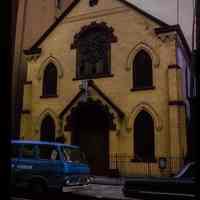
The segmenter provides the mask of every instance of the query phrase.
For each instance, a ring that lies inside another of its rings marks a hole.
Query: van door
[[[37,169],[36,167],[37,172],[47,180],[49,188],[50,187],[58,187],[61,182],[62,184],[62,179],[63,179],[62,175],[62,171],[63,167],[62,162],[60,158],[60,153],[59,155],[58,147],[55,145],[53,145],[39,144],[37,150],[38,159],[37,162]]]
[[[72,174],[84,174],[89,173],[89,170],[87,165],[83,163],[82,155],[79,148],[63,147],[62,146],[61,151],[63,154],[64,160],[68,167],[69,173]]]
[[[35,162],[36,158],[36,149],[34,144],[22,144],[21,149],[21,154],[20,158],[17,162],[16,164],[17,180],[21,185],[26,187],[29,183],[29,181],[36,172],[35,170],[36,166]]]

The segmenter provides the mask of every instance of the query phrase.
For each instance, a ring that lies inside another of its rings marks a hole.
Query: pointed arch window
[[[133,90],[151,89],[155,88],[153,86],[153,77],[152,64],[152,60],[149,54],[144,50],[140,50],[136,55],[134,60],[133,63]]]
[[[155,160],[155,151],[154,132],[154,122],[152,116],[147,112],[143,110],[137,116],[134,122],[134,134],[134,150],[134,160],[144,162],[154,162]]]
[[[47,115],[43,120],[41,124],[40,133],[40,140],[43,141],[54,142],[55,140],[55,123],[53,118],[49,115]]]
[[[42,94],[43,94],[42,97],[57,97],[57,75],[58,75],[56,66],[52,63],[49,63],[46,67],[44,71],[43,79]]]

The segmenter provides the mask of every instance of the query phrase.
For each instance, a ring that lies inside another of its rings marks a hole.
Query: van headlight
[[[65,181],[65,185],[72,186],[72,185],[76,185],[80,184],[80,178],[77,176],[69,176],[71,177],[67,177]]]
[[[65,185],[69,185],[70,184],[70,180],[68,178],[65,182]]]
[[[65,179],[65,185],[70,185],[72,182],[70,175],[69,177],[68,175]]]
[[[89,184],[91,182],[91,178],[89,177],[87,177],[87,183]]]
[[[90,182],[93,182],[95,180],[94,177],[90,176],[89,178]]]

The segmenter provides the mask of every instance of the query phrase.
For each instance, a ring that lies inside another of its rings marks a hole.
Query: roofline
[[[119,1],[126,4],[128,6],[136,10],[148,18],[157,23],[161,26],[168,26],[170,25],[161,20],[156,17],[155,17],[152,15],[143,10],[131,3],[126,0],[117,0]]]
[[[80,1],[81,0],[74,0],[66,9],[56,21],[48,28],[34,44],[28,49],[23,52],[29,52],[30,55],[32,51],[33,52],[37,50],[34,49],[37,49],[39,46],[48,36],[56,27],[72,10]],[[151,15],[143,10],[132,4],[126,0],[117,0],[119,1],[134,9],[139,12],[143,15],[159,24],[161,26],[169,26],[169,25],[157,18]]]
[[[120,111],[122,110],[110,100],[97,86],[94,82],[93,80],[89,80],[88,85],[89,86],[93,88],[109,105],[116,111],[120,118],[123,118],[125,115],[123,111]],[[64,109],[59,115],[59,118],[62,119],[62,118],[65,114],[73,105],[80,97],[85,91],[83,88],[80,92],[79,90],[79,92]]]
[[[183,44],[184,48],[185,49],[189,59],[191,60],[191,51],[187,41],[179,24],[174,25],[168,26],[156,28],[154,29],[156,34],[159,34],[171,32],[176,31],[179,36]]]
[[[59,118],[62,119],[62,118],[65,114],[71,107],[72,105],[73,107],[73,105],[79,98],[84,92],[84,89],[80,90],[77,94],[70,102],[59,115]]]
[[[107,103],[113,107],[114,111],[115,109],[118,114],[120,118],[123,118],[125,115],[123,111],[121,111],[121,109],[110,100],[98,87],[94,82],[95,81],[91,80],[88,82],[88,85],[92,87]]]
[[[66,16],[70,13],[73,8],[81,1],[79,0],[74,0],[66,9],[60,16],[47,30],[47,31],[44,32],[41,36],[32,46],[29,50],[29,51],[33,51],[34,49],[38,48],[38,47],[47,37],[55,28],[65,17]]]

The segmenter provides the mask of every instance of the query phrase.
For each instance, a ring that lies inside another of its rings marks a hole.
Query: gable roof
[[[95,84],[93,80],[89,80],[88,85],[90,87],[94,89],[99,95],[101,97],[115,110],[119,117],[119,118],[123,118],[125,115],[123,111],[113,102],[108,98],[110,97],[107,97],[99,87]],[[74,104],[82,95],[83,93],[84,95],[85,91],[83,88],[82,90],[80,90],[77,94],[64,109],[59,115],[59,118],[62,119],[62,118]]]
[[[82,95],[83,93],[84,95],[85,90],[83,89],[81,89],[76,95],[64,109],[59,115],[59,118],[62,119],[62,117],[66,114],[64,113],[68,113],[67,112],[74,104]]]
[[[30,48],[26,50],[24,50],[24,52],[26,55],[38,53],[41,51],[39,47],[39,46],[48,36],[57,26],[72,10],[80,1],[81,0],[73,0],[72,2],[65,10],[56,21],[52,24]],[[137,11],[146,17],[157,23],[161,26],[169,26],[169,25],[157,18],[153,16],[141,9],[137,7],[131,3],[126,0],[117,0],[125,4],[133,9]]]

